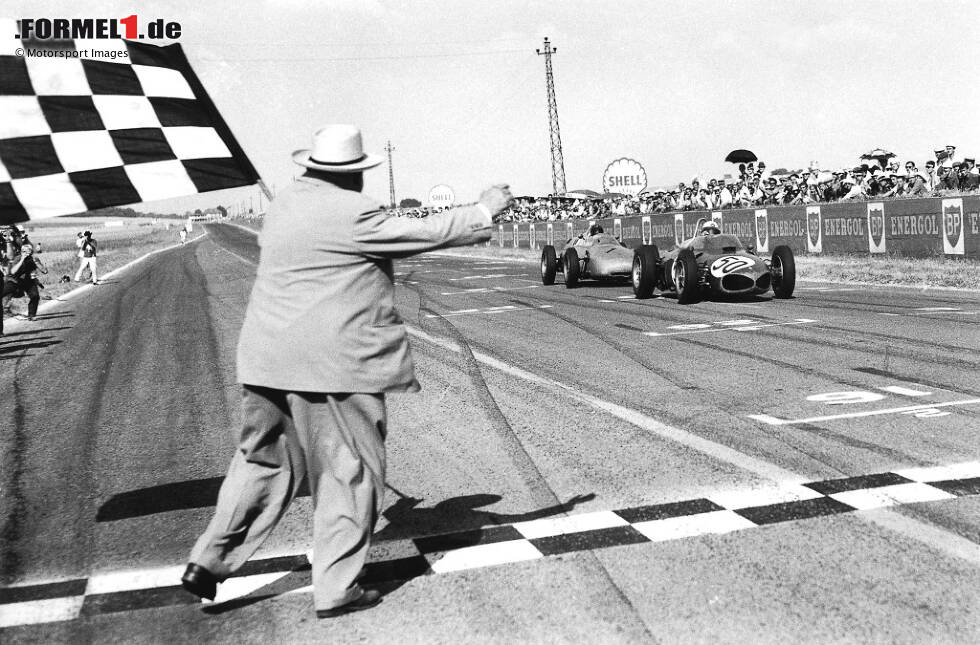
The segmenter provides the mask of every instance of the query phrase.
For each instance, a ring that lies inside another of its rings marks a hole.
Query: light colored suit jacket
[[[271,202],[259,238],[261,256],[238,345],[238,379],[241,383],[290,391],[370,393],[419,390],[404,326],[395,308],[392,258],[405,257],[435,249],[489,241],[492,221],[487,210],[482,206],[461,207],[420,219],[389,216],[379,209],[378,203],[358,192],[346,191],[315,178],[301,177]]]

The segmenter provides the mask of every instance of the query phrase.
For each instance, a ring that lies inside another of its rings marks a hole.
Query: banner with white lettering
[[[963,212],[963,198],[942,199],[943,242],[944,254],[965,255],[965,230]]]
[[[885,219],[883,202],[867,203],[867,226],[869,246],[869,251],[874,254],[882,254],[886,252]]]

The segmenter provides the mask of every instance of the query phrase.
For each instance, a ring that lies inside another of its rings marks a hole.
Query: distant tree
[[[404,208],[410,208],[419,207],[422,205],[420,201],[414,198],[406,198],[399,201],[399,207]]]
[[[203,214],[204,213],[200,210],[202,209],[196,209],[194,212],[194,216],[202,216]]]
[[[224,206],[220,205],[216,207],[219,214],[222,218],[227,217],[228,213],[226,208]]]

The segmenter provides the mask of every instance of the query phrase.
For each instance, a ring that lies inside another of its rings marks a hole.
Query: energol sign
[[[428,201],[429,205],[437,207],[448,206],[452,206],[455,201],[455,194],[453,190],[450,186],[443,184],[439,184],[430,189],[428,197]]]
[[[608,165],[603,175],[603,188],[605,192],[621,193],[636,196],[647,186],[647,178],[646,171],[640,163],[632,159],[626,158],[619,158]]]

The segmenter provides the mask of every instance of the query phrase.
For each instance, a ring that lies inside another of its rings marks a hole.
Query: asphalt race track
[[[235,345],[259,254],[254,233],[229,225],[211,225],[205,238],[152,256],[28,323],[10,325],[0,344],[0,577],[0,642],[13,643],[597,642],[732,643],[980,643],[980,293],[799,284],[795,299],[680,304],[668,296],[637,302],[627,284],[542,287],[535,264],[430,254],[396,263],[399,309],[409,329],[423,393],[390,397],[387,510],[378,529],[367,580],[388,593],[378,608],[332,620],[315,620],[309,584],[309,497],[300,497],[252,564],[220,588],[218,603],[201,605],[177,587],[190,545],[204,526],[234,447],[239,393],[234,374]]]

